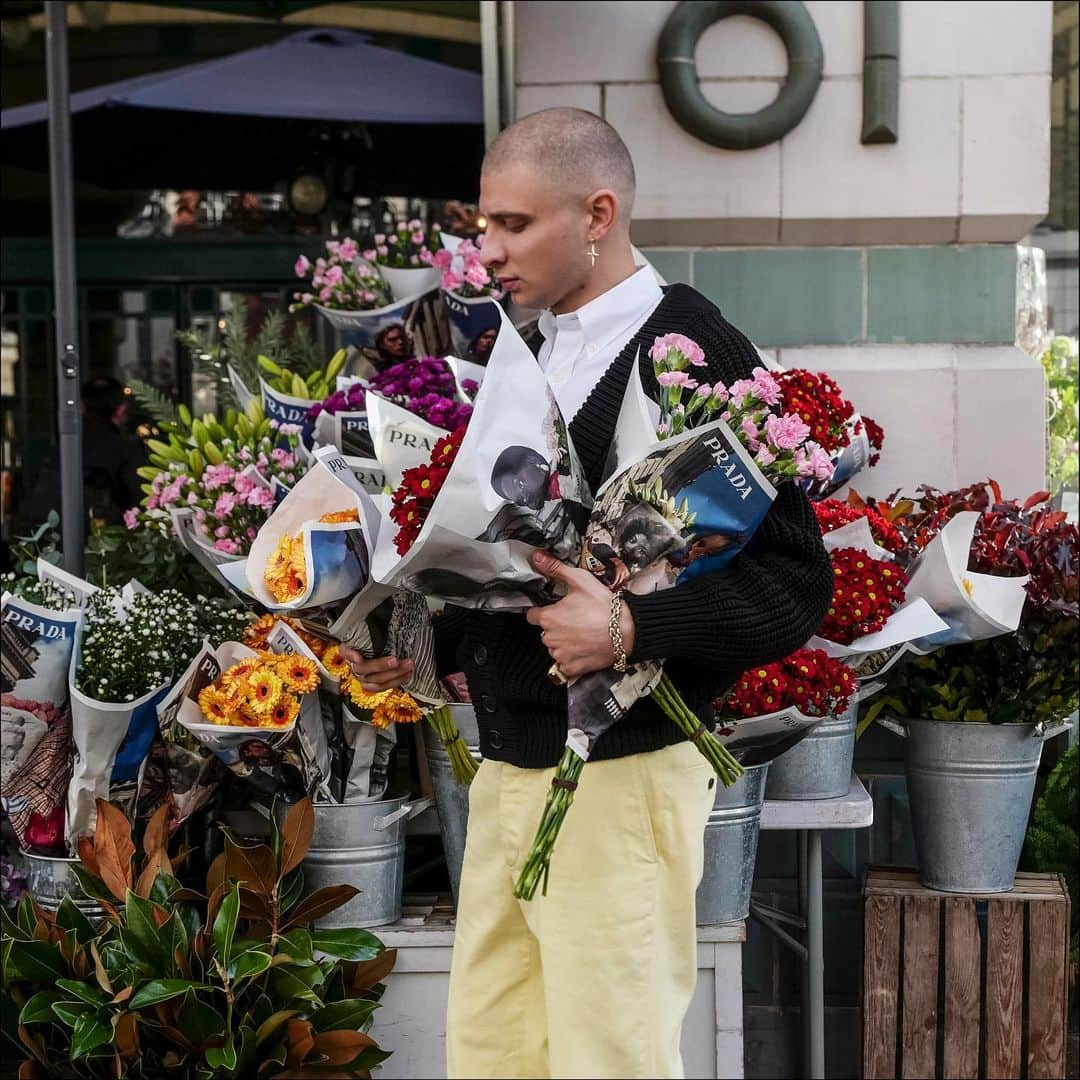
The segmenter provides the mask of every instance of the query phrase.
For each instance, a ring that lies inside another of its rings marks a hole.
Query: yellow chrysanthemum
[[[299,712],[299,702],[293,695],[286,693],[281,696],[271,709],[268,715],[268,719],[273,726],[285,727],[294,722]]]
[[[306,657],[286,654],[278,657],[277,672],[290,690],[300,693],[306,693],[314,691],[319,686],[319,677],[316,662]]]
[[[319,519],[319,523],[346,523],[358,521],[358,513],[356,509],[348,509],[339,511],[329,512],[323,515]]]
[[[243,690],[249,706],[256,714],[263,715],[267,714],[281,695],[284,687],[282,680],[277,674],[270,670],[263,668],[254,672],[240,685]]]
[[[384,728],[393,723],[415,723],[421,718],[422,712],[416,701],[408,694],[400,690],[392,690],[383,702],[375,708],[372,717],[372,723],[377,727]]]
[[[350,667],[341,654],[341,647],[338,643],[329,646],[322,655],[322,664],[332,676],[342,678],[349,676],[351,672]]]

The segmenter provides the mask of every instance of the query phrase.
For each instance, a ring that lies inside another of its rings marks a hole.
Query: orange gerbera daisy
[[[267,715],[282,693],[283,689],[282,679],[272,671],[263,668],[250,675],[243,684],[248,706],[257,714],[261,716]]]
[[[330,512],[323,515],[319,518],[319,523],[343,523],[358,522],[358,513],[356,509],[347,509],[345,510]]]
[[[264,575],[265,583],[272,594],[280,603],[294,599],[302,594],[306,588],[307,582],[303,537],[298,535],[281,534],[274,551],[268,560]]]
[[[265,647],[268,637],[278,619],[273,615],[267,614],[260,617],[250,625],[244,635],[244,643],[255,649],[260,649]]]
[[[417,702],[408,694],[400,690],[392,690],[383,702],[375,708],[372,718],[372,723],[377,727],[383,728],[387,727],[392,723],[415,723],[421,718],[422,712]]]
[[[292,694],[283,694],[273,706],[269,713],[270,723],[274,726],[285,727],[294,722],[299,712],[299,702]]]
[[[353,704],[363,710],[373,710],[380,706],[394,691],[388,690],[372,693],[363,689],[360,681],[350,674],[347,678],[342,679],[342,689],[349,697]]]
[[[341,644],[333,644],[326,649],[321,659],[322,664],[331,675],[340,678],[350,677],[351,670],[348,664],[341,655]]]
[[[316,662],[306,657],[285,654],[278,658],[277,671],[289,689],[299,693],[306,693],[314,691],[319,686],[319,677]]]
[[[198,698],[199,707],[204,717],[212,723],[223,725],[228,725],[232,723],[235,710],[232,699],[216,685],[209,685],[200,692]]]
[[[260,667],[260,660],[256,657],[247,657],[233,665],[223,673],[219,681],[222,688],[230,688],[241,682]]]

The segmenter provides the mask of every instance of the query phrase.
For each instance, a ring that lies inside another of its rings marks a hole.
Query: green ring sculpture
[[[727,149],[752,149],[777,141],[799,124],[812,102],[822,78],[824,57],[821,42],[809,12],[800,0],[681,0],[669,17],[660,36],[657,53],[661,85],[667,107],[681,127],[704,142]],[[694,52],[703,31],[715,21],[740,13],[765,21],[779,34],[787,51],[789,67],[787,78],[776,100],[760,111],[748,114],[728,114],[712,105],[703,95],[698,80]]]

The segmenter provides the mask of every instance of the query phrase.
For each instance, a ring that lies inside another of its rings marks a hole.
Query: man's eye
[[[505,226],[506,230],[515,234],[520,234],[526,227],[526,223],[515,223],[510,225]]]

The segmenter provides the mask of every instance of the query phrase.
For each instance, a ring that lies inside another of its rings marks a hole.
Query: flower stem
[[[577,753],[567,747],[564,751],[556,769],[552,785],[548,791],[542,816],[531,849],[515,884],[514,896],[519,899],[531,900],[542,881],[542,893],[546,895],[551,855],[564,819],[574,797],[574,789],[555,785],[556,780],[575,785],[579,781],[585,762]]]
[[[442,705],[428,714],[428,718],[448,754],[455,780],[459,785],[468,786],[476,773],[477,766],[446,705]]]
[[[651,695],[664,712],[690,739],[714,769],[725,787],[731,787],[744,772],[742,766],[708,729],[702,731],[702,726],[698,718],[689,708],[667,674],[664,673]]]

